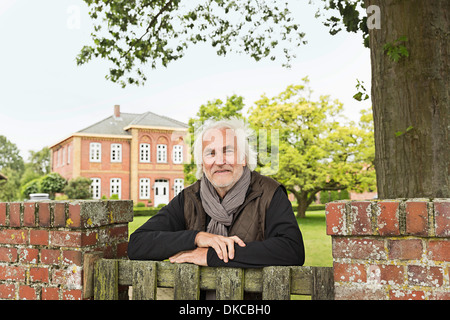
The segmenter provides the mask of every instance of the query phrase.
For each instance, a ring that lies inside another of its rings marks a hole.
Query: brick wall
[[[326,207],[327,234],[332,236],[335,286],[336,299],[414,299],[421,300],[450,299],[450,199],[436,199],[432,201],[425,199],[354,201],[340,201],[328,203]]]
[[[45,201],[37,202],[0,203],[0,299],[55,300],[74,300],[91,298],[83,270],[88,268],[87,259],[89,253],[100,252],[105,258],[115,258],[126,257],[127,253],[128,233],[128,222],[133,220],[132,201]]]

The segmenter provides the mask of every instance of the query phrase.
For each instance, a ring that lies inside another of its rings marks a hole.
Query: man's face
[[[218,129],[211,129],[206,132],[203,137],[202,146],[203,171],[208,179],[219,193],[223,197],[227,191],[231,189],[241,176],[245,165],[245,160],[237,161],[241,158],[238,154],[236,135],[232,129],[224,128]]]

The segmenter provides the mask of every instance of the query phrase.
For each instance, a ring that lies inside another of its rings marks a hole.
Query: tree
[[[20,152],[16,145],[8,140],[5,136],[0,135],[0,172],[5,168],[9,168],[15,171],[22,173],[24,169],[24,163],[23,159],[20,154]]]
[[[191,143],[193,143],[195,130],[196,130],[198,126],[202,125],[205,120],[211,119],[215,119],[215,120],[233,117],[243,118],[242,111],[244,104],[242,96],[232,95],[226,99],[225,103],[219,99],[209,101],[205,104],[200,106],[199,110],[196,115],[196,118],[189,119],[189,138]],[[194,164],[194,158],[192,155],[190,163],[186,163],[184,166],[185,181],[188,185],[193,183],[197,180],[195,176],[196,168],[196,164]]]
[[[264,173],[264,169],[269,168],[268,172],[272,171],[272,177],[282,183],[295,197],[298,203],[297,217],[304,217],[307,207],[314,201],[316,194],[322,191],[332,191],[361,188],[366,189],[375,185],[375,174],[372,162],[374,157],[370,153],[373,149],[373,137],[370,131],[366,131],[363,126],[358,126],[351,122],[346,123],[341,116],[343,106],[338,101],[330,102],[327,96],[320,97],[319,101],[311,101],[308,86],[308,80],[304,79],[304,85],[292,85],[277,96],[270,98],[263,96],[249,111],[249,120],[259,134],[259,147],[269,135],[261,135],[260,132],[278,130],[279,141],[278,146],[271,140],[267,141],[269,154],[279,153],[280,157],[272,157],[272,163],[263,160],[258,169]]]
[[[64,189],[64,193],[68,196],[69,199],[90,199],[92,196],[90,189],[90,187],[92,183],[91,179],[84,177],[79,176],[81,177],[75,178],[70,180],[67,185]]]
[[[321,0],[323,12],[336,12],[325,22],[332,34],[338,33],[343,25],[348,32],[362,32],[365,45],[370,47],[372,70],[372,99],[375,128],[375,161],[379,198],[418,197],[450,197],[450,95],[448,90],[450,73],[448,31],[450,27],[450,0],[425,1],[421,0]],[[102,22],[110,27],[105,33],[101,24],[96,24],[93,36],[94,46],[84,46],[77,59],[78,64],[86,63],[96,56],[107,59],[114,64],[107,78],[124,86],[128,83],[142,84],[146,79],[145,74],[134,64],[151,62],[152,68],[160,64],[165,66],[171,61],[181,58],[190,44],[209,41],[221,56],[232,50],[246,53],[257,60],[267,57],[274,59],[279,55],[275,50],[282,42],[284,55],[288,63],[292,56],[292,49],[289,44],[301,45],[304,34],[293,20],[288,3],[281,7],[277,1],[266,2],[247,0],[205,0],[200,4],[182,7],[179,0],[156,1],[84,0],[90,8],[91,18]],[[370,17],[364,13],[366,8],[372,9]]]
[[[139,66],[150,63],[151,67],[166,66],[171,62],[182,58],[190,45],[208,41],[216,49],[217,54],[223,56],[232,51],[248,53],[256,61],[268,57],[273,60],[281,54],[275,50],[283,43],[282,55],[286,58],[284,63],[288,65],[293,56],[291,49],[303,43],[304,34],[299,31],[298,24],[292,23],[291,13],[286,3],[275,0],[270,2],[246,0],[225,1],[221,0],[188,1],[174,0],[161,1],[157,0],[135,1],[111,0],[84,0],[90,8],[89,16],[96,23],[92,35],[93,45],[83,47],[77,58],[77,64],[81,65],[96,57],[109,60],[113,64],[106,78],[120,84],[124,87],[128,84],[143,84],[147,78]]]
[[[55,193],[59,193],[64,191],[64,187],[66,186],[67,182],[60,174],[54,172],[48,174],[41,178],[40,183],[40,192],[47,193],[48,193],[51,199],[54,199],[55,195]]]

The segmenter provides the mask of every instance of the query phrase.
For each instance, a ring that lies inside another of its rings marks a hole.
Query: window
[[[139,183],[140,197],[138,198],[143,199],[149,199],[150,197],[150,179],[146,178],[141,178]]]
[[[111,162],[122,162],[122,145],[120,144],[111,144]]]
[[[150,163],[150,144],[145,143],[141,143],[140,146],[140,162],[146,163]]]
[[[110,181],[110,197],[114,195],[117,195],[119,200],[120,198],[121,200],[121,179],[119,178],[112,178]]]
[[[70,144],[67,148],[67,164],[70,164],[71,152],[71,146]]]
[[[175,145],[174,147],[173,145],[173,150],[172,159],[174,164],[181,164],[183,160],[183,147],[180,145]]]
[[[157,147],[157,162],[160,163],[166,163],[167,161],[167,145],[162,144],[158,144]]]
[[[90,188],[93,200],[94,199],[100,199],[101,197],[101,179],[99,178],[91,178],[92,182]]]
[[[90,162],[101,162],[101,144],[99,143],[90,143]]]
[[[184,188],[184,180],[182,179],[175,179],[174,182],[174,191],[176,197]]]

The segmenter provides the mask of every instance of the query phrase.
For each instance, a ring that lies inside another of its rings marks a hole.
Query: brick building
[[[188,131],[188,126],[181,122],[149,112],[141,114],[120,113],[120,105],[115,105],[113,115],[86,128],[75,133],[51,146],[52,172],[57,172],[68,180],[81,176],[92,179],[91,188],[93,199],[99,199],[103,196],[109,198],[114,194],[118,195],[119,199],[131,199],[136,203],[141,202],[151,206],[156,206],[162,203],[166,204],[184,188],[183,164],[187,159],[189,152],[185,139]]]

